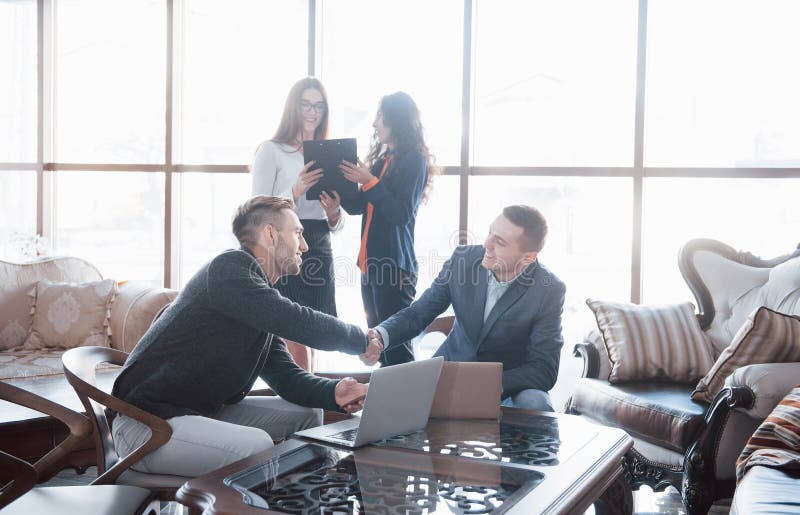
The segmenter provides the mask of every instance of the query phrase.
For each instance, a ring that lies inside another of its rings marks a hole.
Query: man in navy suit
[[[370,342],[389,350],[393,344],[404,342],[419,334],[452,304],[455,314],[455,322],[451,331],[434,356],[443,356],[448,361],[503,362],[503,406],[552,411],[548,392],[556,381],[563,342],[561,320],[566,286],[537,260],[537,256],[543,246],[547,231],[546,221],[538,210],[529,206],[516,205],[507,207],[491,224],[489,233],[483,245],[461,246],[456,249],[430,288],[415,302],[370,331]],[[363,357],[366,363],[377,359],[376,353]]]

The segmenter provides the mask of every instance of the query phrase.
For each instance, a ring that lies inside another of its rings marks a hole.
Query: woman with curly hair
[[[347,179],[361,185],[357,199],[342,202],[342,206],[349,214],[362,214],[361,242],[357,263],[361,272],[361,290],[368,326],[373,328],[413,302],[416,292],[418,266],[414,248],[415,221],[419,206],[426,198],[437,170],[432,156],[424,139],[424,131],[417,106],[411,97],[402,91],[382,97],[373,126],[375,131],[366,164],[345,162],[339,167]],[[412,362],[414,358],[409,341],[397,346],[393,341],[390,349],[380,355],[381,366]]]

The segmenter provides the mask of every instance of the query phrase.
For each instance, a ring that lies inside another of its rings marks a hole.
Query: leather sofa
[[[611,367],[601,336],[596,331],[575,347],[574,354],[584,360],[583,377],[578,380],[566,411],[597,423],[622,428],[634,438],[634,447],[625,456],[623,466],[625,476],[632,490],[646,484],[658,492],[672,485],[678,489],[689,514],[706,513],[714,501],[732,497],[735,487],[735,463],[748,438],[779,401],[796,385],[800,374],[800,363],[748,365],[737,370],[711,404],[693,401],[690,396],[695,385],[670,382],[640,381],[612,384],[608,380]],[[762,305],[785,313],[800,314],[800,249],[771,260],[763,260],[748,253],[739,252],[721,242],[698,238],[685,244],[679,255],[679,267],[698,304],[700,325],[712,343],[716,357],[729,344],[750,313]]]

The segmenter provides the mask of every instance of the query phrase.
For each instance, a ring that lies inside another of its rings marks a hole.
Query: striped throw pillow
[[[692,400],[711,402],[719,391],[724,387],[725,381],[737,368],[752,364],[796,362],[800,361],[800,317],[778,312],[762,306],[753,312],[735,335],[730,345],[724,349],[707,374],[700,380],[692,394]]]
[[[751,436],[737,461],[736,471],[737,481],[741,480],[748,469],[754,466],[765,466],[775,468],[800,470],[800,385],[798,385],[784,398]]]
[[[646,306],[623,303],[613,303],[587,299],[587,304],[593,311],[612,366],[608,380],[612,383],[634,380],[652,379],[674,382],[691,382],[704,375],[714,363],[710,342],[698,324],[692,303],[662,306]]]

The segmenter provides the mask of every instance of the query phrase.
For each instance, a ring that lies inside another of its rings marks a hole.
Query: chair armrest
[[[722,451],[719,446],[731,418],[731,410],[748,409],[753,405],[753,393],[746,387],[728,387],[721,390],[716,396],[706,412],[694,440],[689,446],[685,454],[683,468],[683,488],[682,497],[686,506],[700,506],[706,503],[710,504],[714,499],[732,496],[734,482],[717,483],[716,479],[718,475],[717,467],[718,455]],[[733,451],[738,455],[740,448]],[[723,452],[731,452],[731,448]]]
[[[174,300],[178,293],[177,291],[163,288],[154,288],[144,283],[134,281],[123,283],[112,305],[110,323],[112,334],[112,348],[130,353],[139,340],[145,333],[161,310]]]
[[[607,379],[611,370],[611,364],[601,336],[598,331],[594,330],[586,335],[583,342],[575,345],[573,352],[574,357],[583,358],[583,368],[582,377],[589,378],[594,378]]]
[[[774,363],[750,365],[739,368],[726,380],[726,388],[737,387],[743,387],[752,391],[755,399],[753,405],[749,409],[743,408],[737,408],[742,412],[755,419],[762,420],[766,418],[783,398],[796,386],[800,383],[800,362],[793,363]]]

